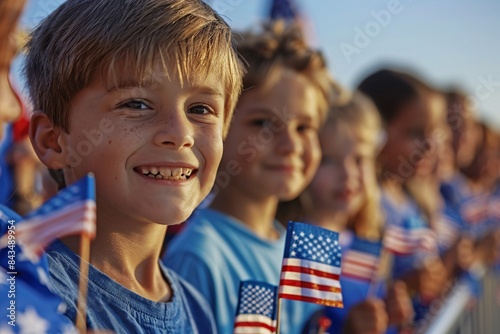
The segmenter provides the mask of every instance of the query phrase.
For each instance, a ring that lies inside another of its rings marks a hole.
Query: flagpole
[[[375,285],[376,287],[375,281],[376,281],[378,277],[378,273],[380,262],[380,260],[382,256],[382,251],[377,260],[375,267],[375,270],[373,270],[372,274],[370,279],[369,286],[366,297],[367,299],[373,297],[375,294]]]
[[[79,288],[77,306],[77,311],[76,326],[81,334],[86,334],[86,311],[87,303],[88,281],[89,264],[90,250],[90,237],[87,233],[83,233],[80,238],[80,254],[79,254],[81,258],[80,265]]]
[[[282,298],[280,298],[278,297],[277,311],[276,320],[276,334],[280,334],[280,319]]]

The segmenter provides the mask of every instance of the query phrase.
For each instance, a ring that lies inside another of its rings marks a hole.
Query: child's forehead
[[[223,79],[220,78],[215,71],[209,72],[210,71],[194,70],[187,74],[181,73],[176,66],[157,60],[147,64],[133,64],[123,60],[114,64],[110,64],[102,69],[96,79],[101,81],[107,89],[109,91],[120,89],[134,88],[157,89],[162,87],[166,82],[183,87],[195,87],[202,88],[205,93],[224,96]]]

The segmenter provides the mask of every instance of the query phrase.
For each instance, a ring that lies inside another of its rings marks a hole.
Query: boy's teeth
[[[184,180],[192,174],[192,169],[188,168],[179,168],[157,167],[141,167],[140,169],[141,173],[149,177],[154,178],[160,179],[177,180]]]

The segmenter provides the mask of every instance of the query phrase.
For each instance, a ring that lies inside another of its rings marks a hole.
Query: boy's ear
[[[31,118],[29,132],[29,136],[35,152],[42,163],[51,169],[61,169],[66,167],[64,150],[60,142],[62,130],[54,126],[45,113],[39,111],[35,111]]]

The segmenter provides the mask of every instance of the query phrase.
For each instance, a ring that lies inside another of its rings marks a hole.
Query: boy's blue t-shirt
[[[231,217],[211,209],[202,209],[195,212],[184,229],[167,247],[165,264],[191,283],[206,297],[214,313],[219,333],[224,334],[233,333],[233,328],[238,299],[240,281],[247,280],[254,280],[263,281],[277,286],[279,282],[281,267],[284,252],[286,229],[277,222],[275,226],[280,234],[279,239],[274,241],[261,239],[242,223]],[[305,323],[315,311],[320,309],[319,305],[309,303],[287,300],[282,300],[281,325],[281,332],[289,334],[299,334]]]
[[[165,303],[151,301],[125,288],[91,265],[89,271],[87,311],[87,324],[89,329],[100,330],[111,330],[118,333],[216,333],[214,319],[209,307],[199,292],[171,271],[160,264],[164,275],[170,284],[173,296],[171,301]],[[76,302],[78,291],[79,257],[59,241],[55,241],[47,250],[49,262],[50,278],[54,292],[61,296],[67,305],[66,315],[73,321],[76,317]]]

